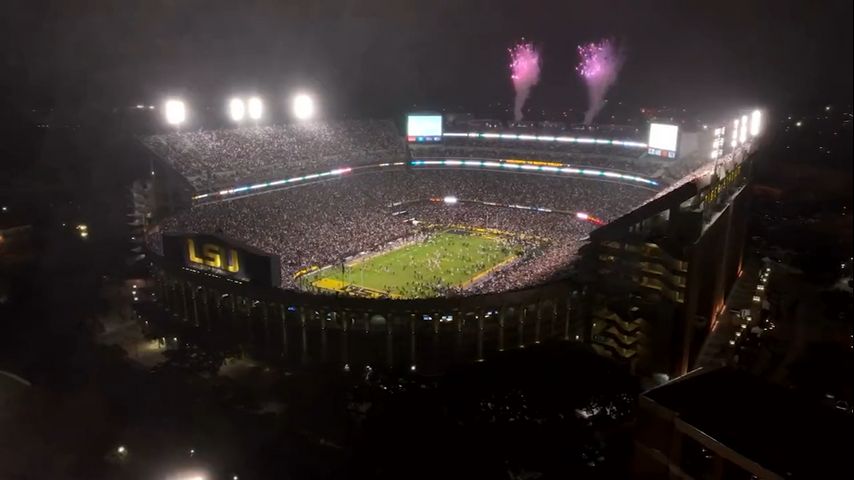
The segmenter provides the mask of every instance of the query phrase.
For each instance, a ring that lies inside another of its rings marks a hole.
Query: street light
[[[171,475],[165,478],[167,480],[208,480],[208,476],[205,474],[196,470],[194,471],[186,471]]]

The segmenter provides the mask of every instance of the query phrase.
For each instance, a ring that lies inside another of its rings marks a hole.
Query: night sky
[[[852,78],[852,0],[664,1],[613,0],[609,1],[423,1],[381,0],[332,2],[323,0],[259,1],[162,0],[128,1],[85,0],[6,2],[0,24],[0,84],[5,101],[19,107],[38,106],[120,105],[159,100],[170,94],[186,95],[191,101],[213,103],[228,95],[254,90],[268,97],[283,96],[301,86],[318,93],[327,105],[348,113],[383,114],[418,107],[477,109],[495,101],[510,102],[512,90],[507,71],[507,48],[523,36],[539,45],[543,56],[542,80],[532,95],[533,105],[585,105],[586,93],[574,70],[577,43],[608,37],[617,39],[626,51],[626,64],[609,98],[633,105],[677,105],[699,110],[730,108],[750,103],[787,108],[809,103],[850,102]]]

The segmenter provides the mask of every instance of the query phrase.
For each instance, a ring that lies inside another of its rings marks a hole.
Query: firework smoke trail
[[[522,120],[522,109],[530,93],[531,88],[537,84],[539,80],[540,70],[540,61],[539,54],[534,48],[533,44],[523,40],[512,48],[509,51],[511,59],[510,67],[511,71],[511,76],[516,94],[514,109],[514,116],[516,121]]]
[[[580,58],[580,62],[576,69],[578,73],[582,76],[587,84],[590,102],[584,120],[584,124],[590,124],[595,117],[603,107],[606,93],[616,80],[623,62],[623,54],[613,40],[605,39],[595,43],[590,43],[579,46],[578,51]]]

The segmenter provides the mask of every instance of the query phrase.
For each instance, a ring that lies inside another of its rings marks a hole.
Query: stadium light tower
[[[178,126],[186,120],[186,108],[183,101],[174,99],[170,99],[165,102],[164,111],[165,118],[168,124]]]
[[[738,144],[739,126],[740,121],[737,117],[733,122],[733,126],[731,138],[731,144],[730,142],[731,147],[735,148]]]
[[[259,97],[251,97],[248,101],[248,115],[251,120],[257,121],[262,118],[263,110],[263,103]]]
[[[742,115],[740,123],[739,140],[739,144],[743,144],[747,141],[748,127],[749,118],[748,115]]]
[[[306,94],[298,94],[293,99],[292,103],[293,113],[296,118],[300,120],[307,120],[313,117],[315,112],[315,106],[312,97]]]
[[[750,135],[753,137],[757,136],[761,132],[762,112],[758,109],[751,112],[750,129]]]
[[[231,119],[235,122],[239,122],[243,120],[245,115],[245,105],[243,100],[239,98],[232,98],[229,103],[229,112]]]

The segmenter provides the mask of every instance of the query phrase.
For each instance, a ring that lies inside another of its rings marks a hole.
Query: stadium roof
[[[697,182],[691,181],[662,196],[654,199],[624,215],[595,230],[590,234],[591,238],[599,238],[604,239],[618,237],[625,233],[629,227],[661,212],[677,206],[683,202],[695,196],[699,193],[700,187]]]
[[[829,407],[824,407],[798,395],[792,391],[737,369],[726,367],[718,369],[696,372],[646,392],[645,397],[678,414],[679,418],[742,455],[783,476],[790,472],[794,478],[853,478],[854,464],[849,457],[854,449],[854,424],[851,417]]]

